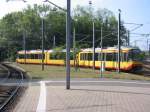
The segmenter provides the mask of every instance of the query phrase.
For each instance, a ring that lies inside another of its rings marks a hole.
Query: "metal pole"
[[[26,65],[26,33],[24,29],[23,34],[23,42],[24,54],[24,62]]]
[[[71,29],[71,17],[70,13],[71,3],[70,5],[71,0],[67,0],[67,16],[66,20],[67,18],[66,27],[66,51],[67,49],[66,56],[66,89],[70,89],[70,43]]]
[[[75,36],[75,28],[74,26],[73,33],[73,52],[74,64],[75,69],[76,71],[75,61],[76,56],[75,58],[76,55],[76,50],[74,49],[76,49]]]
[[[137,41],[136,39],[134,44],[136,45],[134,45],[136,48],[137,42]]]
[[[95,24],[93,19],[92,18],[93,29],[92,27],[93,31],[93,58],[92,56],[93,64],[93,70],[95,70]],[[92,1],[89,1],[90,11],[92,11]]]
[[[121,10],[119,8],[118,12],[119,11],[118,24],[118,73],[120,73],[120,53],[121,49],[120,44],[120,26],[121,14]]]
[[[129,47],[130,45],[130,31],[128,31],[128,38],[127,43]]]
[[[56,45],[55,40],[55,36],[54,34],[53,41],[53,47],[54,49]]]
[[[95,70],[95,24],[93,20],[93,70]]]
[[[102,51],[103,47],[103,30],[101,25],[101,44],[100,42],[101,50],[101,56],[100,54],[101,58],[101,70],[100,71],[101,75],[101,79],[102,77],[103,73],[102,75],[103,70],[102,72],[103,61],[102,63],[103,59],[103,55]]]
[[[147,53],[149,50],[149,43],[148,45],[149,41],[148,43],[148,37],[147,39]]]
[[[149,45],[149,58],[150,56],[150,43]]]
[[[44,19],[42,17],[42,72],[44,69]]]
[[[71,4],[71,0],[67,0],[67,10],[62,8],[59,6],[53,3],[48,0],[45,0],[45,2],[48,2],[58,8],[66,12],[67,12],[66,15],[66,89],[70,89],[70,43],[71,29],[71,18],[70,14]]]
[[[7,48],[7,56],[9,62],[9,42],[7,45],[8,50]]]

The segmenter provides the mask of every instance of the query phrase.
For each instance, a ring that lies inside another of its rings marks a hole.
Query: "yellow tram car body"
[[[25,52],[24,50],[22,51],[18,51],[18,56],[16,60],[17,63],[28,64],[41,64],[42,62],[42,50],[30,50]],[[53,65],[65,65],[65,55],[66,51],[64,50],[57,52],[56,52],[52,50],[44,50],[44,64]],[[73,65],[74,63],[73,57],[71,56],[70,64]],[[26,54],[26,59],[25,57]]]
[[[134,71],[139,70],[142,68],[142,64],[140,60],[140,53],[141,53],[139,49],[131,47],[121,47],[120,62],[120,69],[123,71]],[[117,63],[118,55],[118,49],[115,47],[109,47],[101,50],[101,48],[96,48],[95,51],[95,68],[101,68],[101,61],[102,63],[102,65],[106,68],[104,69],[112,70],[116,70],[118,67],[118,61]],[[88,49],[83,49],[75,56],[76,58],[74,62],[73,57],[73,53],[71,50],[70,55],[70,63],[72,67],[74,64],[74,63],[81,67],[93,67],[93,49],[87,48]],[[41,64],[42,62],[42,51],[40,50],[32,50],[28,51],[22,51],[18,51],[18,56],[16,60],[16,62],[20,63],[37,64]],[[44,64],[53,65],[65,65],[65,58],[66,50],[63,50],[58,52],[51,50],[45,50],[44,53]],[[101,60],[101,53],[102,54],[102,62]],[[25,54],[26,54],[26,58],[25,59]]]
[[[105,67],[105,69],[116,70],[118,67],[118,49],[115,47],[109,47],[105,49],[100,50],[102,49],[100,48],[96,48],[95,51],[95,68],[101,68],[101,64],[102,65]],[[142,64],[140,58],[140,53],[141,53],[139,49],[131,47],[123,47],[121,48],[120,61],[120,69],[124,71],[140,70],[142,68]],[[82,50],[79,54],[79,66],[86,67],[93,67],[93,49],[86,49]],[[102,54],[102,58],[103,57],[101,62],[101,54]],[[100,63],[102,62],[102,64]],[[101,52],[102,50],[102,53]]]

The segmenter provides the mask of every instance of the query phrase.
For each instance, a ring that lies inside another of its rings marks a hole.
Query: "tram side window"
[[[126,61],[127,61],[128,56],[127,53],[125,53],[121,52],[120,57],[120,61],[123,61],[121,62]],[[113,53],[113,61],[118,61],[118,53]]]
[[[50,53],[49,59],[55,59],[55,54],[54,53]]]
[[[97,53],[95,53],[95,61],[98,61],[99,59],[99,54]]]
[[[113,61],[113,53],[107,53],[106,56],[106,61]]]
[[[38,59],[38,54],[34,54],[34,59]]]
[[[81,53],[80,56],[80,60],[83,61],[83,60],[86,61],[92,61],[93,57],[93,54],[91,53]]]
[[[128,55],[128,61],[132,61],[133,58],[132,53],[133,52],[129,52]]]
[[[113,53],[112,60],[114,61],[118,61],[118,53]],[[122,53],[120,55],[120,61],[125,61],[125,55],[126,54]]]
[[[42,59],[42,54],[38,54],[38,59]],[[44,55],[44,60],[45,58],[45,53]]]
[[[105,53],[102,53],[102,57],[101,57],[101,53],[98,53],[98,59],[100,62],[101,60],[104,61],[105,60]],[[101,58],[103,58],[101,59]]]
[[[50,55],[50,59],[57,60],[59,60],[60,59],[60,55],[55,53],[53,53]]]
[[[128,61],[127,57],[127,53],[123,53],[122,56],[122,61]]]
[[[87,53],[88,57],[88,61],[92,61],[93,55],[93,53]]]
[[[113,53],[113,61],[117,61],[118,55],[118,53]]]
[[[137,49],[129,51],[128,56],[128,61],[141,61],[141,51]]]
[[[34,54],[30,54],[31,59],[34,59]]]
[[[24,55],[23,54],[19,54],[18,58],[19,56],[19,59],[24,59]]]
[[[38,54],[38,59],[42,59],[42,54]]]
[[[35,59],[35,54],[32,54],[31,58],[32,56],[32,59]]]
[[[59,55],[55,53],[52,53],[51,56],[51,58],[55,60],[59,59]]]
[[[87,62],[88,58],[88,53],[85,53],[85,58],[84,58]]]
[[[127,54],[122,52],[121,51],[120,57],[120,61],[127,61]],[[118,53],[114,53],[114,56],[113,61],[118,61]]]
[[[80,56],[80,60],[84,60],[84,54],[86,53],[81,53]]]
[[[123,62],[127,61],[126,60],[126,53],[121,52],[120,57],[121,55],[120,60]]]
[[[53,60],[64,60],[66,57],[66,53],[64,52],[60,52],[56,53],[51,53],[49,58]],[[71,59],[72,59],[71,55],[70,58]]]
[[[29,59],[31,59],[31,55],[30,54],[26,54],[26,58]]]
[[[81,61],[85,60],[92,61],[93,59],[93,53],[81,53],[80,55],[80,59]],[[95,61],[99,61],[101,58],[100,53],[95,53]],[[104,58],[104,52],[103,54],[103,60]]]
[[[74,54],[71,52],[70,55],[70,60],[74,60],[73,57]],[[66,57],[66,52],[65,55]]]
[[[42,54],[30,54],[30,59],[42,59]],[[45,58],[45,53],[44,55],[44,60]]]
[[[59,59],[63,60],[66,59],[66,53],[65,52],[61,52],[59,55],[60,55]],[[70,56],[70,61],[72,57]],[[70,54],[70,55],[72,55]]]

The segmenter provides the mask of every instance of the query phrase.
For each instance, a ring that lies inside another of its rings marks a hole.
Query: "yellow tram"
[[[123,71],[132,71],[141,70],[142,66],[141,59],[141,51],[139,49],[131,47],[121,47],[120,64],[120,69]],[[101,48],[96,48],[95,51],[95,66],[96,68],[100,68],[103,63],[104,68],[108,70],[114,70],[118,68],[118,49],[115,47],[109,47],[101,50]],[[93,49],[85,49],[80,52],[79,53],[79,66],[88,67],[92,67],[93,65]],[[102,54],[102,58],[101,56]],[[101,63],[102,61],[102,64]]]
[[[138,48],[130,47],[121,47],[120,65],[120,69],[123,71],[134,71],[139,70],[142,68],[141,57],[141,52]],[[118,64],[117,60],[118,56],[118,49],[115,47],[109,47],[101,50],[101,48],[96,48],[95,51],[95,67],[97,68],[101,68],[101,63],[102,61],[104,68],[110,70],[114,70],[118,68]],[[76,58],[74,62],[73,57],[73,52],[70,52],[70,62],[71,66],[73,66],[75,61],[75,63],[79,66],[82,67],[93,67],[93,49],[89,48],[85,49],[83,49],[75,56]],[[41,64],[42,62],[42,51],[40,50],[31,50],[27,51],[18,51],[18,56],[16,60],[16,62],[20,63],[37,64]],[[45,50],[44,53],[44,64],[53,65],[64,65],[65,63],[65,58],[66,50],[58,51],[57,52],[53,50]],[[25,55],[26,53],[26,57]]]

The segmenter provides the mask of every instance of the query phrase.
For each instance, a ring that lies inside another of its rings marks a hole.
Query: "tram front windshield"
[[[128,56],[129,60],[136,61],[141,61],[142,59],[141,55],[141,51],[139,49],[135,49],[130,51]]]

